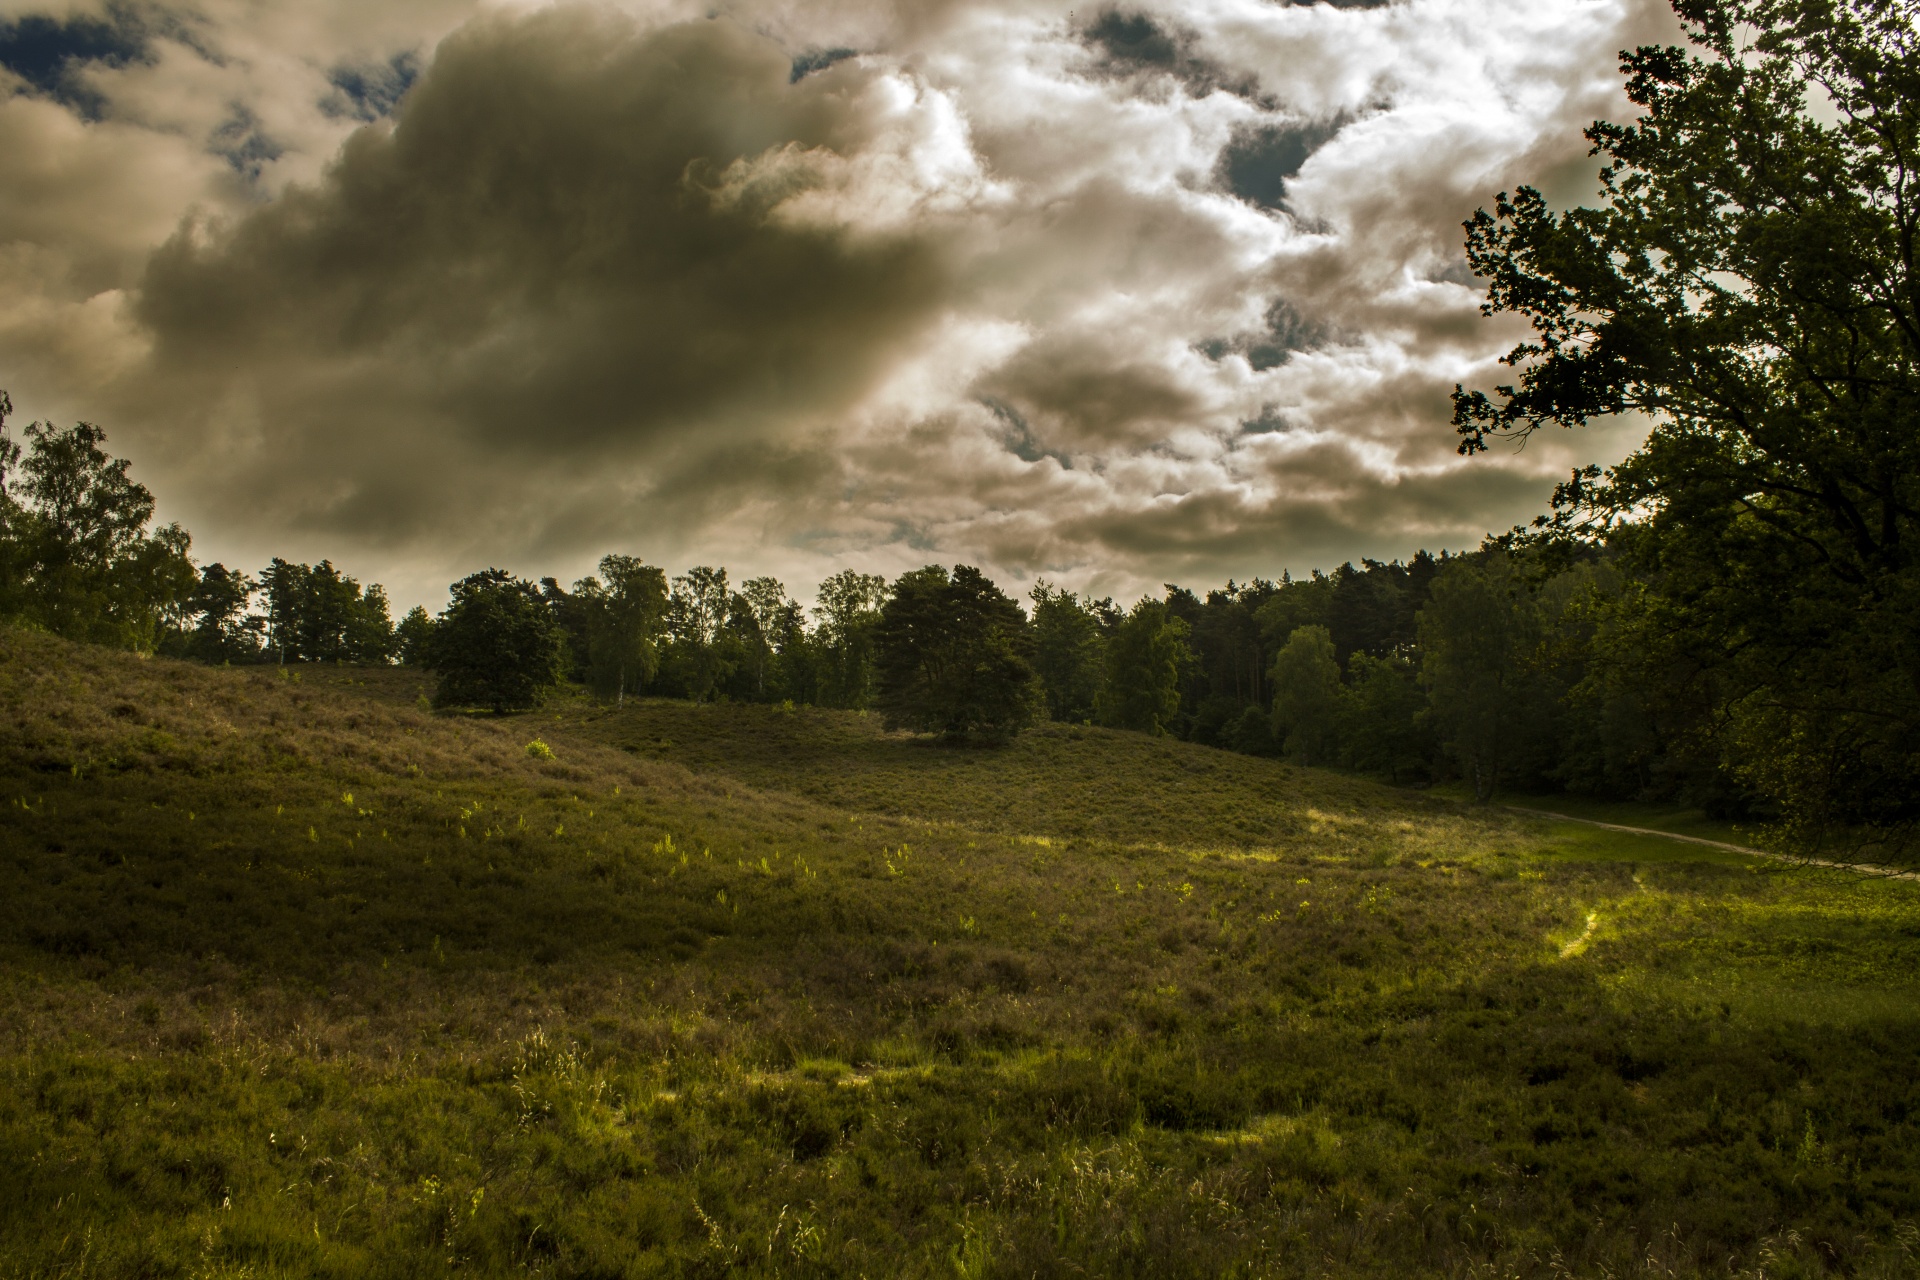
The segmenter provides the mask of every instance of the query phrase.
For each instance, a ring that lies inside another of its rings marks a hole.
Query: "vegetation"
[[[218,604],[199,608],[199,623],[188,651],[212,660],[247,660],[256,634],[274,661],[385,663],[395,656],[398,644],[384,591],[378,583],[362,588],[353,578],[342,575],[328,560],[312,566],[274,559],[257,584],[266,604],[265,618],[252,618],[243,612],[252,584],[218,564],[207,566],[199,592]]]
[[[436,618],[417,606],[395,627],[379,584],[363,586],[331,565],[273,561],[257,580],[215,562],[194,571],[183,530],[146,531],[153,501],[85,423],[64,434],[36,423],[19,483],[9,493],[1,559],[13,567],[4,592],[16,620],[67,636],[222,663],[401,662],[434,670],[438,704],[524,710],[562,679],[581,682],[620,705],[630,694],[883,710],[889,722],[960,742],[1006,742],[1038,714],[1374,774],[1405,785],[1465,781],[1481,800],[1505,790],[1679,802],[1759,823],[1782,848],[1829,854],[1836,839],[1885,861],[1903,854],[1891,807],[1906,785],[1882,759],[1881,816],[1834,809],[1785,775],[1781,747],[1749,747],[1771,720],[1763,686],[1733,683],[1710,646],[1695,645],[1644,555],[1658,529],[1632,526],[1596,547],[1537,537],[1496,540],[1468,556],[1426,556],[1195,594],[1175,586],[1128,609],[1037,583],[1031,619],[974,568],[930,566],[893,582],[847,570],[827,580],[810,612],[769,577],[731,587],[726,569],[700,565],[675,578],[633,556],[611,555],[570,589],[487,570],[452,586],[452,604]]]
[[[1461,807],[1335,775],[1102,727],[1043,725],[998,752],[940,751],[855,713],[631,698],[618,710],[569,693],[520,718],[430,715],[417,707],[428,678],[406,667],[197,668],[6,629],[0,643],[0,1255],[6,1275],[408,1276],[534,1270],[553,1275],[1456,1275],[1897,1276],[1920,1266],[1920,1022],[1920,885],[1787,868],[1693,846]]]
[[[27,450],[6,437],[5,420],[13,412],[10,399],[0,391],[0,617],[14,617],[74,638],[146,650],[175,623],[194,582],[186,532],[175,525],[148,532],[155,503],[151,492],[129,478],[127,461],[111,459],[103,450],[104,432],[84,422],[64,431],[39,421],[26,428]]]
[[[438,706],[484,706],[497,713],[533,707],[542,691],[555,685],[563,669],[565,638],[560,625],[533,584],[497,569],[489,569],[458,582],[451,589],[452,603],[433,628],[426,655],[428,664],[441,674],[432,702]]]
[[[1341,678],[1330,634],[1324,626],[1307,625],[1296,628],[1276,657],[1271,673],[1274,689],[1273,712],[1274,737],[1283,743],[1288,754],[1306,763],[1325,763],[1332,759],[1340,712]]]
[[[1537,539],[1573,550],[1607,546],[1633,579],[1605,622],[1635,661],[1670,674],[1650,687],[1661,729],[1706,740],[1723,773],[1774,811],[1797,847],[1901,856],[1920,822],[1920,636],[1911,625],[1920,593],[1920,292],[1912,251],[1920,221],[1911,193],[1920,127],[1920,40],[1905,0],[1675,0],[1691,47],[1643,47],[1624,57],[1627,93],[1642,114],[1631,124],[1595,123],[1586,134],[1605,163],[1603,201],[1557,215],[1528,187],[1467,223],[1469,263],[1489,284],[1487,311],[1526,315],[1534,334],[1506,358],[1521,374],[1493,394],[1456,392],[1462,450],[1617,413],[1642,413],[1654,423],[1645,445],[1612,471],[1584,468],[1563,485]]]
[[[586,661],[579,664],[598,691],[612,695],[616,705],[623,703],[629,689],[642,689],[659,667],[657,636],[669,599],[665,572],[629,556],[609,555],[599,565],[606,582],[590,577],[577,585],[575,597],[586,616],[569,629],[586,640]]]
[[[1176,720],[1181,707],[1180,690],[1183,676],[1192,663],[1187,624],[1160,602],[1145,598],[1123,617],[1094,605],[1083,610],[1089,623],[1106,612],[1111,622],[1106,648],[1105,678],[1093,698],[1101,722],[1106,725],[1154,734],[1164,733]]]
[[[1018,606],[975,568],[957,565],[951,575],[937,564],[903,576],[893,587],[874,632],[879,701],[889,727],[936,733],[948,741],[1002,742],[1030,723],[1034,709],[1034,672],[1028,660],[1027,620]]]

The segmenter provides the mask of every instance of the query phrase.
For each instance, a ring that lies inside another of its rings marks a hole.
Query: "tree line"
[[[1686,669],[1648,658],[1635,608],[1645,584],[1620,553],[1602,546],[1574,559],[1510,538],[1465,555],[1431,554],[1195,592],[1175,585],[1126,607],[1039,581],[1021,604],[972,566],[927,566],[892,581],[847,569],[825,580],[809,608],[769,576],[734,582],[725,568],[695,566],[678,575],[620,553],[569,586],[488,569],[455,583],[438,615],[416,606],[395,624],[380,584],[363,585],[334,566],[274,560],[256,575],[192,560],[185,530],[150,527],[154,501],[92,425],[27,427],[24,449],[0,434],[0,603],[9,617],[68,637],[219,663],[411,663],[434,671],[440,705],[520,710],[563,681],[581,683],[615,704],[636,695],[876,710],[891,724],[959,742],[1003,742],[1036,720],[1103,725],[1418,784],[1460,778],[1483,800],[1502,788],[1688,798],[1725,812],[1755,812],[1766,800],[1712,741],[1710,704],[1693,695]]]
[[[1501,790],[1684,800],[1730,816],[1777,818],[1788,812],[1714,694],[1719,665],[1673,625],[1636,527],[1570,552],[1565,542],[1510,535],[1467,554],[1432,554],[1196,591],[1172,585],[1127,607],[1038,581],[1021,604],[975,568],[930,566],[889,581],[848,568],[825,580],[809,607],[768,576],[735,583],[726,569],[699,565],[678,574],[618,553],[569,586],[488,569],[455,583],[437,616],[418,606],[394,623],[383,587],[359,582],[332,565],[273,560],[256,575],[191,560],[189,535],[176,525],[152,528],[153,498],[89,423],[62,430],[35,422],[13,443],[0,422],[0,615],[71,638],[216,663],[407,663],[433,671],[438,705],[508,711],[532,706],[548,688],[575,681],[615,704],[632,695],[874,710],[889,724],[957,742],[1002,743],[1038,720],[1100,725],[1374,775],[1402,786],[1461,780],[1483,801]]]

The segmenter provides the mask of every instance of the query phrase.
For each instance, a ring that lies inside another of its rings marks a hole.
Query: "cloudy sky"
[[[448,579],[487,564],[571,579],[609,550],[780,576],[800,593],[845,564],[890,575],[931,560],[976,562],[1016,590],[1037,576],[1127,597],[1167,580],[1204,584],[1473,543],[1536,512],[1569,465],[1616,459],[1634,443],[1620,428],[1535,440],[1524,453],[1459,460],[1446,418],[1453,383],[1489,384],[1516,328],[1481,318],[1458,224],[1502,188],[1528,181],[1566,202],[1592,190],[1581,126],[1623,113],[1615,51],[1672,34],[1657,6],[1640,0],[1398,0],[1384,5],[1205,0],[1099,8],[1084,0],[796,0],[534,5],[445,0],[0,0],[0,376],[23,417],[97,420],[208,560],[331,559],[407,602],[437,603]]]

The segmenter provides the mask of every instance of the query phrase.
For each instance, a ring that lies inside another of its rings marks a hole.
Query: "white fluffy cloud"
[[[1486,382],[1514,329],[1485,321],[1459,255],[1460,220],[1502,188],[1526,181],[1578,199],[1591,175],[1580,126],[1623,111],[1613,53],[1667,32],[1639,0],[1415,0],[1368,8],[1224,0],[1097,9],[991,0],[893,6],[829,1],[728,7],[206,2],[189,5],[10,4],[0,10],[0,288],[0,377],[26,414],[97,419],[211,557],[330,556],[410,601],[483,562],[569,577],[609,550],[779,574],[801,588],[846,563],[890,574],[932,559],[980,562],[1009,585],[1037,574],[1120,594],[1463,544],[1533,514],[1566,466],[1624,451],[1620,432],[1537,440],[1526,454],[1465,461],[1453,454],[1446,395],[1456,381]]]

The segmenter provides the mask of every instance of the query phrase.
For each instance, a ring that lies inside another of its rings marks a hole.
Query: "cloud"
[[[952,274],[937,226],[916,221],[927,198],[946,199],[959,178],[938,155],[938,127],[918,128],[926,97],[849,63],[792,83],[789,58],[774,44],[727,22],[697,21],[648,30],[614,13],[573,8],[478,20],[444,43],[392,125],[358,130],[323,179],[227,225],[185,227],[153,256],[136,313],[155,341],[151,367],[182,403],[228,405],[229,470],[206,481],[320,529],[416,537],[474,536],[518,501],[512,520],[536,531],[573,478],[609,467],[639,468],[690,446],[744,448],[849,408],[941,309]],[[914,164],[935,170],[927,191],[911,188]]]
[[[795,0],[752,6],[473,6],[467,1],[89,6],[20,6],[0,24],[1,146],[14,186],[0,192],[0,279],[18,301],[0,324],[0,369],[25,412],[97,418],[213,556],[330,556],[412,600],[481,562],[569,577],[609,549],[780,574],[802,588],[846,562],[889,574],[936,557],[1129,592],[1175,577],[1224,578],[1467,542],[1532,514],[1564,466],[1624,449],[1631,433],[1568,438],[1488,461],[1454,457],[1445,396],[1455,381],[1485,381],[1513,329],[1484,321],[1459,253],[1459,221],[1500,188],[1544,174],[1578,196],[1585,120],[1621,109],[1612,52],[1655,22],[1639,0],[1416,0],[1384,6],[1217,1],[1076,11],[1036,0]]]

